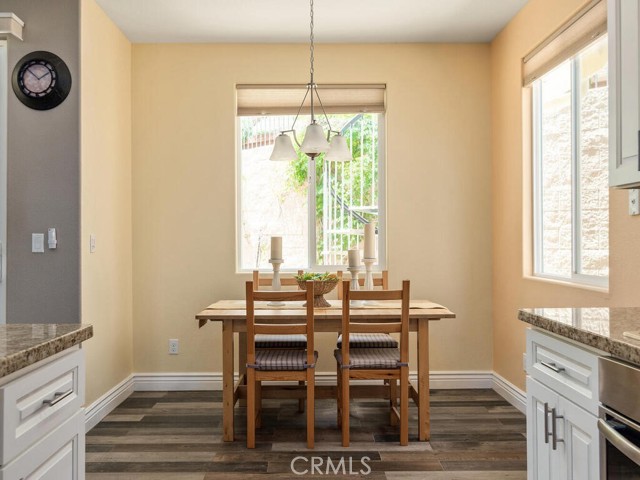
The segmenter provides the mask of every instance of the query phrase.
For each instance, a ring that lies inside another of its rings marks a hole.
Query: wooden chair
[[[351,379],[389,380],[390,387],[390,406],[391,414],[400,424],[400,445],[408,445],[408,396],[409,392],[408,363],[408,345],[410,282],[406,279],[402,285],[402,290],[372,291],[350,291],[348,282],[343,282],[342,317],[342,330],[343,340],[341,348],[334,351],[337,363],[338,383],[338,417],[342,430],[342,446],[349,447],[349,387]],[[381,323],[361,322],[352,322],[350,314],[350,300],[401,300],[401,318],[396,322]],[[400,333],[400,348],[352,348],[349,341],[351,333]],[[395,387],[397,381],[400,381],[400,406],[398,411],[396,402],[397,394]]]
[[[255,344],[256,348],[306,348],[306,337],[303,335],[256,335]],[[259,270],[253,270],[253,286],[254,290],[260,290],[260,287],[271,287],[273,284],[273,277],[261,278]],[[281,285],[285,287],[295,286],[299,291],[299,286],[296,279],[291,276],[286,276],[281,278]],[[298,275],[302,274],[303,270],[298,270]]]
[[[375,275],[379,272],[374,272],[374,276],[373,281],[374,287],[381,287],[382,290],[388,290],[389,285],[388,276],[388,270],[384,270],[380,272],[380,276]],[[338,299],[342,301],[343,291],[343,287],[342,282],[337,286]],[[363,276],[359,276],[359,284],[361,288],[365,286],[365,280]],[[344,272],[340,271],[339,276],[342,280],[343,273]]]
[[[272,286],[273,282],[273,277],[260,277],[260,273],[257,269],[252,272],[253,276],[253,281],[255,290],[259,290],[263,286]],[[294,277],[288,276],[281,276],[281,286],[294,286],[298,287],[297,281]],[[301,275],[304,273],[302,270],[298,270],[296,274]]]
[[[313,282],[307,282],[307,291],[255,291],[253,282],[249,281],[246,285],[247,368],[247,448],[255,448],[255,427],[260,424],[261,392],[261,381],[306,381],[307,441],[307,448],[314,448],[314,412],[315,366],[318,354],[314,350],[314,327]],[[306,300],[306,323],[288,324],[259,323],[259,318],[255,314],[255,301],[299,301]],[[256,349],[255,338],[257,334],[279,335],[292,334],[306,334],[307,349]]]
[[[384,333],[362,333],[360,334],[354,334],[350,336],[350,348],[398,348],[398,341],[389,335]],[[388,290],[388,270],[381,271],[379,276],[374,276],[373,281],[374,288],[379,286],[383,290]],[[338,299],[342,300],[343,292],[343,286],[341,281],[338,286]],[[337,341],[337,348],[341,349],[342,337],[340,334]],[[364,278],[359,278],[359,286],[364,287],[365,282]]]
[[[305,335],[274,335],[258,334],[255,339],[255,346],[257,349],[266,348],[289,348],[306,349],[307,343]],[[253,270],[253,286],[254,290],[260,290],[260,287],[273,287],[273,277],[261,278],[259,270]],[[292,276],[285,276],[280,279],[282,287],[289,287],[294,286],[300,290],[297,280]],[[298,402],[298,412],[303,414],[305,401],[302,397]],[[300,380],[299,385],[304,386],[305,382]],[[298,270],[297,274],[302,275],[304,271]]]

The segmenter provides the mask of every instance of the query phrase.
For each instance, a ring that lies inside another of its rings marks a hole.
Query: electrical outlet
[[[168,353],[171,355],[177,355],[179,352],[179,340],[177,339],[169,339],[169,346]]]

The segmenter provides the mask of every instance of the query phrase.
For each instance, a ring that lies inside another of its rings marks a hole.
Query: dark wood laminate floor
[[[371,470],[364,478],[395,480],[399,479],[468,480],[526,479],[525,417],[492,390],[434,390],[431,399],[432,430],[431,443],[417,442],[417,409],[411,406],[410,446],[399,447],[397,429],[388,425],[388,412],[385,401],[353,400],[351,414],[351,448],[345,449],[340,446],[340,433],[336,425],[335,401],[321,400],[316,403],[316,448],[308,451],[305,446],[305,415],[297,412],[297,401],[264,400],[263,425],[257,435],[257,449],[247,450],[244,443],[246,418],[243,409],[236,408],[236,442],[226,443],[221,440],[221,392],[136,392],[86,435],[86,464],[87,480],[108,480],[117,479],[146,480],[283,479],[310,476],[312,457],[317,457],[313,478],[332,478],[336,472],[347,477],[359,476],[357,472]],[[293,466],[299,472],[310,471],[305,475],[297,475],[292,470],[292,461],[297,458]]]

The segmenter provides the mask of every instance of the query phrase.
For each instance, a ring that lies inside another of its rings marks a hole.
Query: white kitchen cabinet
[[[0,480],[28,479],[49,480],[79,480],[84,479],[85,449],[84,422],[84,412],[79,411],[51,433],[43,438],[13,461],[0,469]]]
[[[527,438],[528,480],[599,480],[599,436],[597,428],[597,415],[593,412],[594,404],[598,403],[597,392],[592,387],[597,384],[597,360],[598,354],[537,330],[527,330]]]
[[[562,422],[562,435],[564,442],[558,445],[563,451],[559,454],[565,459],[562,463],[563,469],[562,478],[574,480],[589,479],[600,479],[599,462],[599,433],[597,427],[597,418],[583,410],[572,402],[560,398],[559,411],[564,418]]]
[[[528,479],[548,480],[560,478],[560,466],[557,455],[552,455],[549,430],[550,408],[558,408],[559,395],[530,377],[528,377],[526,385],[527,389],[527,457]]]
[[[640,116],[639,49],[640,0],[609,0],[608,7],[609,67],[609,159],[610,170],[609,181],[611,187],[632,188],[640,188],[640,165],[639,154],[640,132]]]
[[[2,434],[0,438],[0,480],[40,479],[45,480],[81,480],[85,479],[84,450],[85,441],[84,426],[84,352],[80,347],[74,347],[33,365],[22,374],[18,372],[0,385],[0,417],[2,424]]]

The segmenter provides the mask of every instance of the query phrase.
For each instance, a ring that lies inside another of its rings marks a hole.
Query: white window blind
[[[576,54],[585,47],[607,31],[607,11],[606,0],[593,0],[582,9],[524,58],[522,62],[523,86],[529,85],[536,79]]]
[[[304,97],[306,90],[306,85],[291,84],[287,85],[237,85],[237,116],[281,115],[296,114]],[[326,84],[317,86],[323,108],[328,113],[383,113],[385,109],[385,84],[335,85]],[[300,114],[310,114],[310,102],[309,93]],[[314,97],[314,109],[317,115],[322,109],[317,99]]]

